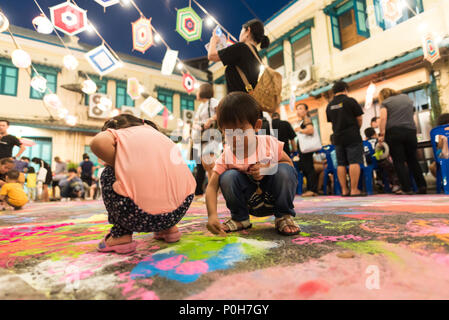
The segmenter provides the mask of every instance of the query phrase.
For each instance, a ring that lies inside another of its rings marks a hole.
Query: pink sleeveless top
[[[149,214],[159,214],[172,212],[182,205],[186,197],[194,193],[196,186],[194,177],[182,159],[182,155],[175,143],[163,134],[148,125],[142,125],[119,130],[107,129],[114,137],[116,144],[115,174],[117,179],[113,186],[114,191],[123,196],[131,198],[142,210]]]

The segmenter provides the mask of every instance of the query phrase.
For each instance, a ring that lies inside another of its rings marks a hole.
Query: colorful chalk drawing
[[[365,237],[357,236],[349,234],[350,235],[332,236],[324,236],[320,235],[317,237],[299,237],[292,240],[293,243],[300,245],[306,245],[317,244],[325,242],[329,242],[350,241],[348,240],[357,241],[365,241],[370,239],[370,237]]]
[[[277,247],[276,242],[262,241],[231,236],[223,238],[219,237],[197,236],[192,236],[182,240],[180,244],[159,251],[143,260],[133,269],[130,276],[134,279],[152,277],[156,275],[184,283],[190,283],[196,281],[203,274],[210,272],[229,269],[237,263],[256,255],[263,254],[264,251]]]

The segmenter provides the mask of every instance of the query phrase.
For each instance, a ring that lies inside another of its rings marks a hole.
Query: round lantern
[[[119,115],[120,113],[119,109],[113,109],[110,113],[110,117],[114,117]]]
[[[62,103],[58,96],[55,94],[48,94],[44,96],[43,100],[46,106],[47,106],[56,110],[60,110],[58,109],[62,108]]]
[[[97,87],[94,81],[90,80],[84,80],[82,86],[82,91],[86,94],[93,94],[96,92],[97,88]]]
[[[63,59],[63,63],[66,69],[67,68],[69,70],[75,70],[78,66],[78,60],[72,55],[65,55]]]
[[[0,32],[2,32],[6,31],[9,27],[9,22],[6,16],[2,13],[0,13]]]
[[[71,115],[67,115],[65,119],[67,124],[71,126],[75,126],[77,123],[77,119],[76,117]]]
[[[37,32],[41,33],[42,34],[50,34],[54,31],[53,26],[50,20],[44,16],[42,15],[35,17],[32,21],[32,23],[34,26]]]
[[[100,100],[100,104],[104,106],[107,110],[108,109],[112,107],[112,101],[107,97],[101,97]]]
[[[59,119],[63,119],[67,117],[69,115],[69,111],[65,108],[62,108],[58,110],[57,114]]]
[[[31,64],[31,58],[27,52],[21,49],[17,49],[12,52],[12,61],[14,65],[18,68],[28,68]]]
[[[47,81],[44,77],[40,76],[34,76],[31,80],[31,87],[37,91],[43,93],[46,91],[47,85],[46,87]]]

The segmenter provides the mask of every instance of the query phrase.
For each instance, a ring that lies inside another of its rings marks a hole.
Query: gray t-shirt
[[[387,109],[387,119],[386,130],[390,129],[394,127],[398,127],[412,129],[416,130],[416,126],[414,120],[414,104],[412,100],[405,94],[400,94],[395,96],[390,97],[384,100],[381,107]]]
[[[66,172],[66,168],[67,166],[65,162],[59,162],[61,163],[56,162],[55,167],[55,175],[64,174],[62,173]]]

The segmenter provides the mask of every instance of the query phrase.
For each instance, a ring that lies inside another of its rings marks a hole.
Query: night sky
[[[166,48],[162,43],[152,47],[144,54],[132,50],[132,36],[131,23],[139,18],[139,14],[132,5],[123,8],[120,4],[107,8],[105,13],[102,7],[93,0],[77,0],[76,2],[79,6],[87,11],[88,19],[93,23],[100,33],[115,51],[128,54],[158,62],[161,62]],[[188,43],[176,32],[176,8],[180,9],[189,5],[189,0],[134,0],[147,18],[152,17],[152,24],[173,50],[179,50],[180,59],[189,59],[206,55],[205,46],[209,41],[212,30],[203,23],[202,40]],[[237,38],[243,24],[256,16],[264,22],[292,0],[196,0],[209,12],[227,29]],[[33,29],[32,19],[40,13],[33,0],[0,0],[0,7],[6,14],[11,24]],[[97,46],[101,44],[101,40],[93,33],[84,32],[78,34],[81,42]],[[49,18],[50,16],[48,7],[64,2],[63,0],[38,0],[38,2]],[[192,6],[200,17],[204,19],[205,15],[192,1]]]

